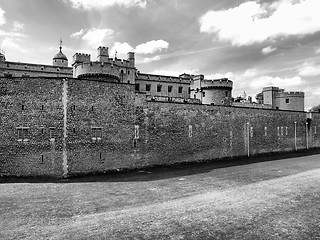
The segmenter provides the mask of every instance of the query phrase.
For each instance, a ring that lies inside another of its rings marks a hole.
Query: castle
[[[320,120],[318,113],[304,113],[304,92],[287,92],[275,87],[267,87],[257,96],[258,104],[250,101],[236,102],[232,97],[233,82],[226,78],[208,80],[202,75],[181,74],[180,76],[168,76],[140,73],[135,66],[135,54],[129,51],[127,59],[109,58],[108,47],[98,47],[97,61],[92,61],[90,55],[81,53],[74,54],[71,68],[60,46],[60,51],[54,56],[52,65],[30,64],[6,61],[4,54],[0,54],[0,82],[1,118],[0,139],[1,143],[0,156],[0,176],[49,176],[64,177],[81,174],[88,174],[158,165],[166,165],[183,162],[190,162],[282,151],[290,151],[320,146],[320,137],[318,131]]]

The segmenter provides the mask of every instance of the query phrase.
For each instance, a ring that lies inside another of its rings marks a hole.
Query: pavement
[[[0,239],[320,239],[320,154],[314,151],[312,155],[298,153],[265,157],[261,156],[249,159],[236,159],[219,162],[149,169],[117,174],[74,178],[63,181],[44,181],[37,179],[8,179],[0,185]]]

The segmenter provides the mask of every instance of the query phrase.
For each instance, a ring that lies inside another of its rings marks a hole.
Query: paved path
[[[0,239],[194,239],[320,239],[320,155],[313,155],[234,166],[224,167],[218,164],[206,164],[173,169],[168,168],[114,176],[104,176],[69,180],[68,182],[54,182],[12,183],[0,184]]]

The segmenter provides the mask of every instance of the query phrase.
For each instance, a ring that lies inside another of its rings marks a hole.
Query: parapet
[[[304,98],[304,92],[298,91],[291,91],[289,92],[284,92],[278,93],[276,97],[279,98],[284,98],[295,97],[299,97]]]
[[[227,78],[220,78],[222,79],[205,80],[201,81],[201,88],[205,88],[209,89],[216,88],[227,88],[232,89],[233,87],[233,82]]]
[[[91,57],[90,54],[76,53],[73,56],[73,61],[72,65],[79,63],[89,62],[91,61]]]

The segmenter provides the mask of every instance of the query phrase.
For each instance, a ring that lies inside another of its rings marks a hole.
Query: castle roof
[[[66,56],[62,53],[61,48],[60,46],[60,50],[59,53],[58,53],[52,58],[55,59],[59,59],[68,60]]]

